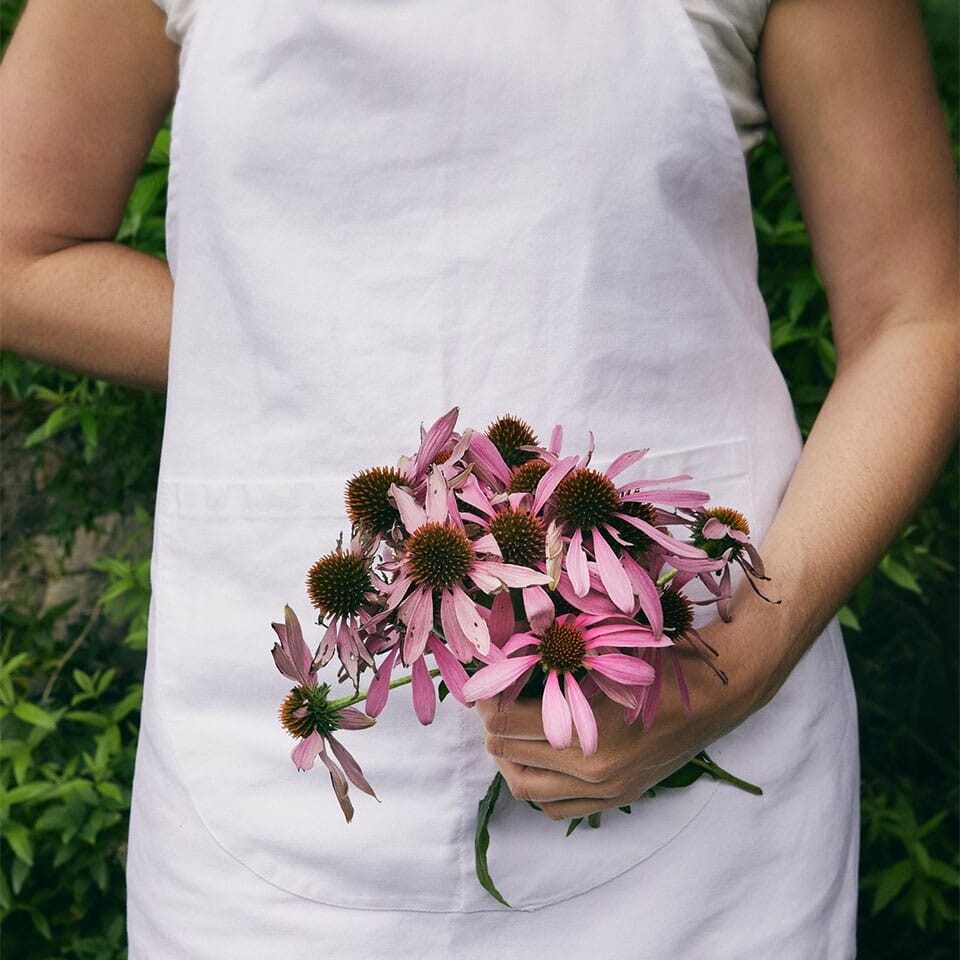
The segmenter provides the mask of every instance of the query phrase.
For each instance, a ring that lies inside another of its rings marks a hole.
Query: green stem
[[[367,698],[368,692],[360,693],[358,692],[350,696],[333,702],[328,705],[333,709],[338,710],[343,708],[352,706],[363,701]],[[388,684],[390,690],[412,683],[412,675],[408,675],[392,681]],[[428,672],[433,679],[441,675],[439,669],[433,669]]]
[[[729,783],[753,795],[761,796],[763,792],[760,787],[737,777],[718,765],[703,752],[689,761],[690,764],[704,770],[716,779]]]

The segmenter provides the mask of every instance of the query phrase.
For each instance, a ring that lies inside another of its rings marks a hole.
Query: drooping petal
[[[549,584],[551,589],[555,589],[562,575],[563,545],[562,528],[552,519],[547,529],[545,544],[546,564],[546,571],[550,578]]]
[[[476,654],[476,649],[470,639],[466,634],[461,626],[457,615],[453,593],[449,590],[443,590],[441,594],[440,612],[443,634],[449,647],[460,661],[464,663],[470,662]]]
[[[301,625],[295,613],[287,604],[284,609],[285,622],[271,624],[279,637],[281,650],[274,653],[275,664],[285,676],[307,686],[316,685],[316,679],[311,675],[310,670],[313,658],[304,640]]]
[[[353,806],[348,796],[348,783],[342,771],[333,759],[326,752],[321,740],[321,748],[318,755],[330,773],[331,783],[346,820],[349,824],[352,819],[354,812]]]
[[[376,798],[376,794],[364,776],[362,770],[350,752],[331,735],[327,740],[336,758],[350,782],[360,790]]]
[[[494,517],[496,513],[482,489],[476,477],[471,475],[465,482],[459,494],[460,499],[485,515],[489,517]]]
[[[464,698],[470,702],[489,699],[502,691],[527,670],[539,662],[539,655],[529,655],[525,656],[507,658],[481,668],[467,682],[463,688]]]
[[[432,678],[426,665],[424,658],[421,656],[413,662],[411,669],[412,677],[412,695],[414,710],[421,724],[428,725],[434,721],[436,706],[436,693]]]
[[[422,655],[426,640],[433,627],[433,600],[432,591],[424,587],[419,587],[408,596],[399,609],[399,618],[406,623],[408,627],[403,646],[403,658],[405,663],[410,664]]]
[[[365,711],[369,717],[375,718],[381,713],[386,703],[390,690],[390,683],[393,669],[400,648],[395,646],[381,663],[376,673],[369,683],[365,703]]]
[[[624,685],[610,679],[595,671],[590,671],[584,681],[589,678],[599,690],[611,700],[625,707],[629,710],[639,710],[639,700],[637,694],[637,689],[647,689]]]
[[[572,741],[572,730],[570,709],[566,699],[561,691],[556,670],[549,670],[542,697],[542,720],[545,734],[548,741],[555,749],[564,749],[570,746]]]
[[[396,504],[404,527],[410,533],[414,532],[427,522],[427,513],[416,501],[410,493],[394,484],[390,486],[389,494]]]
[[[291,755],[293,762],[300,771],[309,771],[314,765],[315,759],[322,749],[322,739],[318,731],[312,731],[308,736],[300,740],[293,749]]]
[[[634,609],[634,593],[630,579],[613,551],[599,530],[595,527],[592,533],[593,552],[596,560],[598,574],[610,598],[621,611],[628,613]]]
[[[592,669],[618,682],[630,685],[644,686],[654,682],[655,670],[645,660],[624,654],[611,653],[594,656],[587,659],[586,664]]]
[[[564,679],[566,697],[583,755],[589,756],[596,752],[598,745],[598,731],[595,717],[587,699],[573,675],[568,673]]]
[[[429,469],[427,480],[425,509],[427,522],[434,523],[441,523],[447,518],[447,488],[441,470],[436,467]]]
[[[567,552],[566,570],[575,594],[579,597],[584,597],[590,588],[589,570],[587,556],[582,545],[582,532],[578,528],[571,537]]]
[[[557,583],[557,592],[570,604],[577,609],[595,615],[618,615],[621,613],[606,595],[596,590],[591,590],[581,597],[577,595],[570,580],[569,575],[565,573]]]
[[[629,554],[625,553],[622,558],[623,568],[631,582],[633,590],[638,599],[640,607],[647,619],[654,634],[659,636],[663,630],[663,613],[659,593],[655,584],[647,571]]]
[[[333,620],[328,626],[324,633],[323,637],[314,657],[312,668],[316,669],[323,666],[330,661],[337,647],[338,620]]]
[[[703,506],[710,498],[706,492],[679,488],[647,488],[642,492],[642,496],[626,494],[621,497],[622,502],[634,502],[638,500],[650,503],[668,505],[675,507],[696,508]]]
[[[532,631],[537,634],[542,634],[553,621],[556,614],[554,605],[547,592],[540,586],[523,587],[522,596],[526,617]]]
[[[662,546],[673,556],[701,559],[706,557],[705,552],[699,548],[679,541],[643,520],[621,513],[616,515],[620,519],[624,520],[643,532],[651,539]]]
[[[489,650],[490,644],[489,632],[486,622],[479,613],[476,605],[469,597],[461,587],[455,585],[452,589],[454,607],[459,624],[470,643],[481,653],[485,653]]]
[[[442,679],[453,697],[464,706],[470,706],[463,695],[463,687],[468,679],[468,675],[461,662],[455,657],[444,643],[437,638],[435,634],[431,634],[427,643],[427,648],[433,655],[441,674]]]
[[[348,730],[357,730],[369,728],[375,724],[375,720],[371,717],[352,707],[344,707],[339,710],[337,715],[341,729]]]
[[[508,592],[504,591],[495,595],[488,617],[488,628],[492,644],[501,647],[515,631],[515,619],[512,601]]]

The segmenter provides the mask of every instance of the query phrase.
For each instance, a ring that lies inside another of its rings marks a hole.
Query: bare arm
[[[619,706],[599,706],[600,751],[585,761],[577,748],[555,752],[542,738],[539,706],[521,702],[499,715],[489,703],[478,705],[487,727],[487,742],[515,795],[540,802],[549,817],[567,818],[627,803],[770,700],[827,621],[906,522],[936,474],[955,436],[957,404],[957,198],[953,169],[915,5],[907,0],[775,0],[768,17],[761,54],[761,73],[770,112],[790,164],[828,296],[838,356],[837,375],[761,551],[781,605],[766,604],[747,589],[735,598],[732,624],[711,624],[707,636],[720,650],[732,684],[725,689],[695,661],[686,672],[693,688],[694,718],[687,723],[675,699],[666,701],[649,733],[623,724]]]
[[[14,352],[123,383],[160,388],[165,384],[172,291],[169,271],[164,263],[111,242],[122,217],[125,201],[154,136],[170,106],[176,86],[178,49],[164,35],[163,14],[148,0],[84,0],[83,4],[56,0],[30,0],[0,68],[3,123],[0,169],[3,214],[0,223],[0,307],[2,311],[2,346]]]

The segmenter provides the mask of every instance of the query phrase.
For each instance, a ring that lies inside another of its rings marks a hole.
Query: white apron
[[[700,487],[746,513],[759,543],[772,518],[800,446],[787,391],[770,353],[767,317],[755,282],[756,256],[743,160],[726,104],[690,22],[677,0],[380,0],[211,0],[200,7],[184,57],[174,122],[168,243],[176,290],[166,433],[157,508],[153,614],[129,853],[131,960],[311,957],[481,958],[844,958],[853,955],[857,840],[857,752],[852,692],[839,632],[828,629],[770,705],[711,749],[717,761],[765,788],[762,799],[707,781],[645,801],[565,840],[563,826],[506,797],[492,822],[491,869],[513,912],[492,902],[473,878],[475,808],[494,772],[476,716],[450,701],[430,728],[418,726],[406,690],[396,691],[375,729],[343,736],[383,802],[358,795],[355,822],[345,825],[324,772],[297,773],[275,714],[290,685],[272,666],[270,625],[289,601],[307,624],[304,573],[347,526],[341,499],[346,478],[416,449],[419,425],[459,404],[462,424],[481,427],[505,411],[523,416],[545,435],[559,421],[574,452],[595,432],[599,466],[626,449],[650,445],[649,476],[691,473]]]

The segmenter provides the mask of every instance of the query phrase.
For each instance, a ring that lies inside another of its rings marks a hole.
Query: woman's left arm
[[[576,746],[557,752],[544,740],[538,704],[521,702],[500,713],[491,703],[477,705],[487,729],[487,744],[515,796],[538,802],[550,817],[562,819],[628,803],[769,701],[828,621],[915,511],[956,437],[958,386],[957,190],[954,169],[916,5],[912,0],[774,0],[765,26],[760,57],[761,78],[769,111],[792,173],[828,298],[837,353],[837,373],[761,551],[779,604],[767,604],[746,588],[735,596],[732,622],[709,624],[704,633],[720,651],[731,684],[725,687],[696,659],[684,669],[693,697],[693,719],[686,720],[675,695],[667,696],[650,731],[623,724],[621,707],[599,704],[600,750],[584,759]]]

